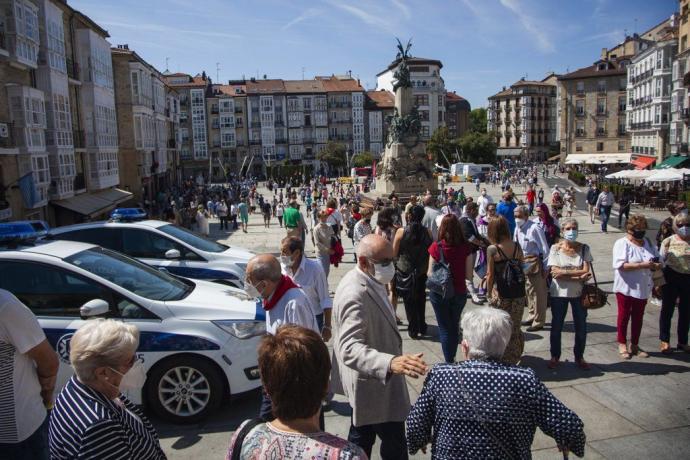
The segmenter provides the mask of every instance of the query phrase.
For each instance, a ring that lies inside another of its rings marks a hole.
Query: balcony
[[[627,130],[623,127],[619,127],[616,132],[616,135],[620,137],[621,136],[626,136],[627,134]]]
[[[596,137],[606,137],[606,130],[604,129],[597,129],[596,132]]]
[[[330,108],[347,108],[352,107],[352,103],[350,102],[337,102],[329,101],[328,106]]]
[[[685,108],[682,110],[681,117],[684,121],[685,119],[686,124],[690,122],[690,108]]]
[[[607,116],[608,114],[609,113],[605,110],[597,110],[596,112],[596,116],[600,116],[599,117],[603,116]]]
[[[66,64],[67,74],[69,78],[75,80],[79,80],[79,65],[70,58],[66,58]]]
[[[585,115],[587,114],[583,111],[576,111],[575,116],[579,118],[587,116]]]
[[[73,144],[75,149],[84,149],[85,147],[85,132],[82,130],[73,130]]]
[[[580,138],[582,138],[586,136],[586,134],[584,130],[577,130],[575,133],[575,137]]]
[[[218,106],[212,106],[211,109],[211,114],[217,115],[218,113],[219,115],[219,110]]]
[[[283,137],[276,137],[275,139],[275,143],[278,144],[283,144],[287,143],[287,138]]]
[[[74,182],[73,187],[74,191],[82,190],[86,189],[86,185],[85,176],[83,173],[78,173],[74,178]]]
[[[0,125],[7,125],[7,137],[0,137],[0,148],[5,149],[9,149],[17,147],[16,141],[15,141],[13,133],[13,126],[12,122],[4,121],[0,121]],[[0,182],[2,179],[0,176]]]
[[[239,114],[243,113],[243,108],[240,106],[235,106],[234,113]]]
[[[350,118],[340,118],[336,119],[332,118],[329,117],[329,123],[336,124],[348,124],[352,122],[352,119]]]
[[[253,139],[249,140],[249,145],[261,145],[261,140],[259,139]]]
[[[651,129],[652,125],[652,124],[651,120],[647,122],[633,123],[629,127],[633,130],[640,130]]]

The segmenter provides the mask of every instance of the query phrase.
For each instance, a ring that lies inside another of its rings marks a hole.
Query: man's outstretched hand
[[[424,353],[419,353],[414,355],[406,354],[393,358],[390,365],[390,369],[393,374],[403,375],[414,378],[416,378],[427,373],[428,367],[422,358]]]

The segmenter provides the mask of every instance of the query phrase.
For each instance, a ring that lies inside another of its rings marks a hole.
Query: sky
[[[412,56],[439,59],[443,64],[441,74],[449,91],[453,91],[469,100],[473,108],[487,106],[487,97],[522,78],[541,79],[549,72],[564,73],[590,65],[600,56],[601,49],[621,42],[626,34],[640,33],[668,18],[678,10],[678,0],[295,0],[67,0],[71,6],[89,16],[109,32],[111,45],[126,44],[158,69],[195,74],[204,70],[214,81],[255,77],[294,79],[351,72],[366,89],[375,89],[377,75],[395,58],[397,36],[404,42],[412,38]]]

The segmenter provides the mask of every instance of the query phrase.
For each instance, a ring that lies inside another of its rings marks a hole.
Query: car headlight
[[[225,320],[217,320],[211,322],[233,336],[239,339],[248,339],[252,337],[263,335],[266,333],[266,329],[265,322],[261,321],[247,321]]]

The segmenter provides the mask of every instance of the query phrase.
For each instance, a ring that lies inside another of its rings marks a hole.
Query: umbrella
[[[648,182],[668,182],[679,181],[683,179],[683,173],[677,170],[673,169],[663,169],[659,170],[654,170],[653,174],[652,174],[645,179]]]

